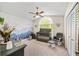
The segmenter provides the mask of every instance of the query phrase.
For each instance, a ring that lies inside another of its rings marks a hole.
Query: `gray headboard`
[[[51,29],[42,29],[41,27],[40,32],[51,32]]]

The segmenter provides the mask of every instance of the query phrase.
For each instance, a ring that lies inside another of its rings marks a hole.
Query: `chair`
[[[57,33],[56,36],[55,35],[53,39],[58,45],[62,45],[60,44],[62,43],[64,38],[63,33]]]

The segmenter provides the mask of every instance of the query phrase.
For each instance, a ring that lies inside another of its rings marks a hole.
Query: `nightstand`
[[[35,33],[32,32],[31,37],[32,35],[32,39],[36,39],[36,37]]]

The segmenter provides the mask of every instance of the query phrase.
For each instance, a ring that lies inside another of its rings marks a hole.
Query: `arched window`
[[[40,19],[39,24],[39,29],[42,28],[47,29],[51,29],[51,38],[53,38],[53,32],[54,24],[52,19],[50,18],[52,17],[44,17]]]
[[[53,25],[53,20],[49,17],[43,17],[39,22],[39,27],[41,28],[52,29]]]

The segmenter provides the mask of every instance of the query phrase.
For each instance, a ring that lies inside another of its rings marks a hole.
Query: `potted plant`
[[[0,33],[4,40],[4,44],[5,43],[9,41],[11,32],[16,28],[11,28],[7,25],[9,24],[3,24],[5,25],[1,28],[3,29],[0,29]]]
[[[3,41],[0,42],[0,49],[1,47],[0,51],[2,51],[6,50],[6,47],[7,43],[10,39],[10,35],[11,33],[15,28],[8,27],[10,26],[8,24],[4,24],[2,28],[0,30],[0,34],[3,38]],[[2,26],[4,19],[4,18],[0,18],[0,23]]]
[[[0,17],[0,24],[2,25],[4,22],[4,18]]]

